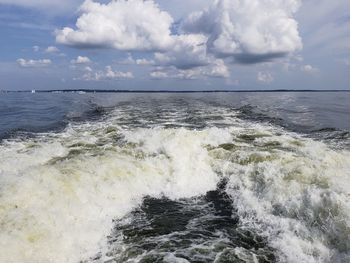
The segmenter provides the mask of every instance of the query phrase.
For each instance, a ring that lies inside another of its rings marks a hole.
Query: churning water
[[[2,138],[0,146],[0,262],[144,262],[221,262],[350,262],[350,153],[349,149],[350,109],[350,93],[258,93],[218,94],[0,94],[0,134]]]

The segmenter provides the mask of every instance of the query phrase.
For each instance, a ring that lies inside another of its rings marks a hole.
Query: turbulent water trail
[[[7,262],[158,262],[224,262],[238,260],[249,262],[347,262],[350,257],[350,153],[346,150],[334,150],[325,144],[273,126],[240,119],[233,110],[217,107],[202,111],[191,120],[185,119],[181,112],[169,111],[156,117],[157,123],[138,117],[136,113],[125,107],[113,111],[101,119],[82,123],[71,123],[63,132],[39,134],[32,138],[20,138],[4,141],[0,146],[0,262]],[[183,215],[182,221],[171,221],[171,217],[178,219]]]

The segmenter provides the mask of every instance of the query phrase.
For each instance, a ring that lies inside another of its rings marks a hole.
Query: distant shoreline
[[[308,89],[300,90],[283,89],[273,90],[198,90],[200,91],[192,90],[185,90],[181,91],[171,90],[102,90],[80,89],[73,89],[71,90],[16,90],[12,91],[10,90],[6,90],[0,91],[0,93],[267,93],[290,92],[299,92],[297,93],[304,92],[322,93],[329,92],[350,92],[350,90],[306,90]]]

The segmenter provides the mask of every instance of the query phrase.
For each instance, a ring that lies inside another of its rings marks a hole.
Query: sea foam
[[[222,177],[228,180],[227,191],[239,214],[241,226],[251,229],[266,237],[276,251],[279,262],[343,262],[350,254],[350,220],[349,189],[350,153],[345,150],[332,150],[326,145],[270,125],[258,124],[230,117],[223,120],[227,127],[210,127],[202,129],[152,127],[148,128],[126,128],[118,123],[114,113],[102,120],[69,125],[63,132],[40,134],[35,137],[4,141],[0,147],[0,247],[0,262],[76,262],[92,260],[97,253],[102,251],[101,261],[109,259],[104,253],[108,248],[107,238],[113,227],[113,220],[121,218],[141,204],[144,196],[163,197],[174,199],[196,197],[216,188]],[[176,258],[170,254],[164,260],[172,263]]]

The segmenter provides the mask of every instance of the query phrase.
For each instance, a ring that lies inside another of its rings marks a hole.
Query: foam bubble
[[[228,128],[205,128],[200,130],[181,128],[128,128],[119,125],[120,119],[113,115],[106,119],[98,122],[71,125],[63,132],[56,134],[42,134],[35,138],[4,142],[0,147],[0,227],[0,261],[5,262],[77,262],[90,259],[99,251],[106,251],[107,237],[113,227],[113,220],[122,217],[140,204],[145,195],[156,197],[166,196],[173,199],[198,196],[215,189],[221,177],[227,177],[229,182],[227,191],[238,211],[242,227],[252,229],[267,237],[270,243],[276,250],[280,261],[295,262],[341,262],[342,258],[349,257],[350,245],[349,164],[350,156],[347,150],[332,150],[326,145],[268,125],[262,125],[236,119],[231,115],[222,121],[232,123]],[[168,255],[167,260],[177,262],[173,255]]]
[[[112,227],[112,220],[124,215],[141,202],[144,195],[157,196],[166,195],[172,198],[186,197],[204,194],[209,190],[214,189],[218,181],[218,175],[212,171],[208,154],[204,147],[218,131],[208,130],[199,132],[182,129],[176,130],[139,130],[125,132],[125,139],[118,145],[110,138],[104,137],[104,144],[98,145],[102,131],[97,131],[95,127],[86,126],[84,127],[68,128],[65,133],[42,139],[12,142],[2,146],[0,166],[1,178],[1,207],[0,214],[2,230],[0,241],[2,248],[0,258],[5,261],[9,258],[15,262],[76,262],[82,259],[87,259],[100,249]],[[225,137],[216,139],[222,142]]]

